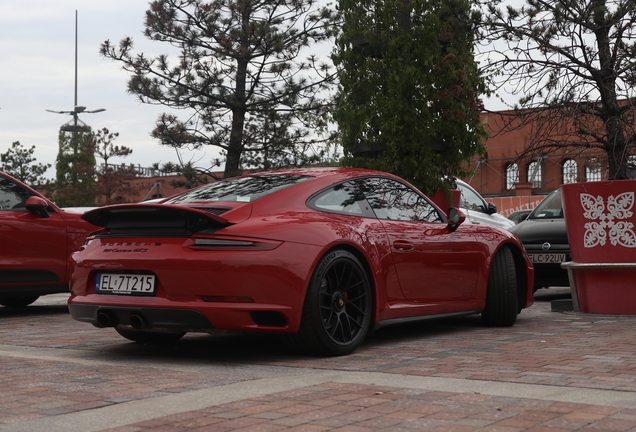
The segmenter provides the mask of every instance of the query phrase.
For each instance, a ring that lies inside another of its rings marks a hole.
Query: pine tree
[[[28,185],[35,187],[41,187],[50,183],[50,181],[43,176],[52,164],[35,164],[36,158],[34,157],[35,149],[35,145],[28,149],[24,148],[19,141],[15,141],[12,145],[5,153],[0,154],[0,170],[10,175]]]
[[[131,75],[127,90],[138,97],[140,102],[187,110],[185,120],[168,113],[160,115],[152,135],[164,144],[177,148],[198,148],[209,145],[218,147],[226,157],[225,177],[238,174],[242,164],[252,164],[259,159],[251,156],[273,150],[278,153],[293,153],[298,145],[322,145],[328,139],[326,117],[328,102],[322,99],[335,77],[327,64],[308,52],[309,47],[331,38],[332,13],[328,7],[317,7],[315,0],[256,1],[252,0],[158,0],[152,2],[146,14],[144,35],[149,39],[171,45],[179,50],[178,58],[161,55],[153,59],[141,54],[133,54],[133,39],[125,38],[116,46],[107,41],[100,47],[103,55],[120,63]],[[252,133],[266,119],[273,121],[278,133],[265,137]]]

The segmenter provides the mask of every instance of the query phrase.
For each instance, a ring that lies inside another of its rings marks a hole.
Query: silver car
[[[456,179],[457,188],[461,191],[460,209],[466,216],[466,222],[474,224],[481,224],[498,227],[507,230],[516,225],[515,223],[498,213],[496,206],[492,203],[487,203],[479,193],[469,185],[461,180]]]

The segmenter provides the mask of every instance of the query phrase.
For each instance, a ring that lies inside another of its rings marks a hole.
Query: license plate
[[[561,263],[566,261],[566,253],[561,254],[547,253],[539,253],[537,254],[528,254],[530,261],[535,264],[554,263]]]
[[[95,293],[122,294],[128,294],[151,295],[155,293],[155,275],[139,274],[120,274],[98,273],[96,277],[95,288]]]

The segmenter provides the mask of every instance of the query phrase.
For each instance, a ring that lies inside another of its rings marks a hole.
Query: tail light
[[[272,250],[279,246],[282,242],[268,240],[239,237],[196,237],[193,244],[188,247],[194,250]]]

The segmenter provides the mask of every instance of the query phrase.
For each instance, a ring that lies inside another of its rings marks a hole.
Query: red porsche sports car
[[[462,224],[464,216],[456,209],[450,209],[448,216],[410,184],[392,174],[364,169],[317,168],[269,172],[227,179],[193,189],[159,204],[120,204],[96,209],[83,214],[85,220],[105,228],[104,232],[89,239],[85,247],[71,256],[74,262],[69,307],[72,318],[101,327],[112,327],[124,337],[138,342],[165,342],[180,339],[185,333],[225,329],[287,333],[296,347],[313,354],[340,355],[350,353],[361,343],[371,328],[416,320],[481,313],[485,325],[512,326],[520,310],[532,304],[533,268],[518,240],[509,232],[488,226]]]
[[[5,173],[0,173],[0,305],[11,307],[20,307],[33,303],[40,295],[68,292],[70,273],[68,266],[69,255],[84,245],[87,235],[99,228],[81,219],[81,213],[64,211],[36,191]]]

